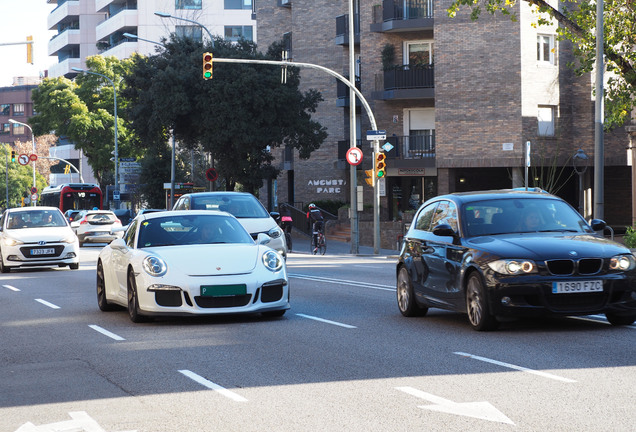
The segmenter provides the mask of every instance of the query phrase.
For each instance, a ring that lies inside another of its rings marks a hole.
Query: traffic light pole
[[[372,111],[367,101],[359,90],[355,87],[355,83],[348,80],[343,76],[334,71],[322,66],[310,63],[305,63],[284,61],[266,60],[244,59],[218,58],[214,58],[213,62],[224,63],[255,64],[266,64],[280,66],[288,66],[303,67],[322,71],[336,78],[348,86],[360,100],[368,116],[373,130],[378,130],[377,125]],[[380,199],[379,182],[374,178],[373,226],[373,240],[374,254],[379,254],[380,244],[379,205]],[[379,140],[374,140],[373,145],[374,153],[380,152]],[[357,194],[351,197],[352,200],[357,199]],[[351,104],[355,103],[355,100],[350,100]]]

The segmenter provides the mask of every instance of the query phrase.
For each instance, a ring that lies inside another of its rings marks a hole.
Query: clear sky
[[[48,3],[47,0],[0,0],[0,83],[0,87],[11,86],[14,76],[38,76],[45,70],[49,69],[50,65],[57,62],[57,58],[48,56],[48,42],[56,32],[47,30],[47,19],[49,14],[57,5]],[[26,63],[26,45],[1,45],[1,44],[26,41],[27,36],[32,36],[34,41],[34,65]]]

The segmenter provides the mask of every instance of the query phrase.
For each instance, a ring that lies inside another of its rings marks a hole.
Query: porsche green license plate
[[[209,285],[201,286],[201,296],[205,296],[218,297],[224,296],[245,295],[247,290],[245,284],[236,284],[232,285]]]

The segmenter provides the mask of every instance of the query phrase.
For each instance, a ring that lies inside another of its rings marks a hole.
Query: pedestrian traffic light
[[[11,162],[15,162],[16,158],[16,154],[15,150],[12,150],[11,153]]]
[[[365,170],[365,173],[367,177],[365,180],[368,185],[373,186],[374,186],[374,170]]]
[[[377,178],[381,178],[385,177],[386,172],[385,171],[386,167],[386,163],[384,162],[386,158],[385,154],[381,152],[377,152],[375,156],[375,174]]]
[[[209,52],[205,52],[203,55],[203,79],[212,79],[213,75],[213,54]]]

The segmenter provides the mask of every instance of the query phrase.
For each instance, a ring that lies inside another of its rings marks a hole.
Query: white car
[[[103,311],[112,310],[115,305],[126,306],[132,322],[142,322],[148,315],[185,315],[259,313],[273,317],[280,317],[290,308],[288,278],[284,259],[278,252],[269,247],[270,237],[260,233],[256,242],[234,216],[224,212],[194,210],[150,213],[138,216],[131,222],[123,238],[114,240],[100,252],[97,263],[97,299],[99,308]]]
[[[0,272],[6,273],[13,269],[21,267],[44,266],[56,266],[63,267],[67,266],[72,269],[79,269],[79,245],[78,240],[67,220],[59,209],[54,207],[22,207],[7,209],[0,219]]]
[[[87,243],[108,243],[117,238],[122,238],[122,224],[113,211],[107,210],[88,210],[83,212],[72,222],[72,226],[76,233],[79,241],[80,247]]]
[[[286,259],[287,248],[283,231],[261,203],[254,195],[244,192],[222,191],[202,192],[182,195],[174,205],[173,210],[217,210],[227,212],[235,216],[255,240],[259,233],[265,233],[271,238],[270,247],[276,250]]]

